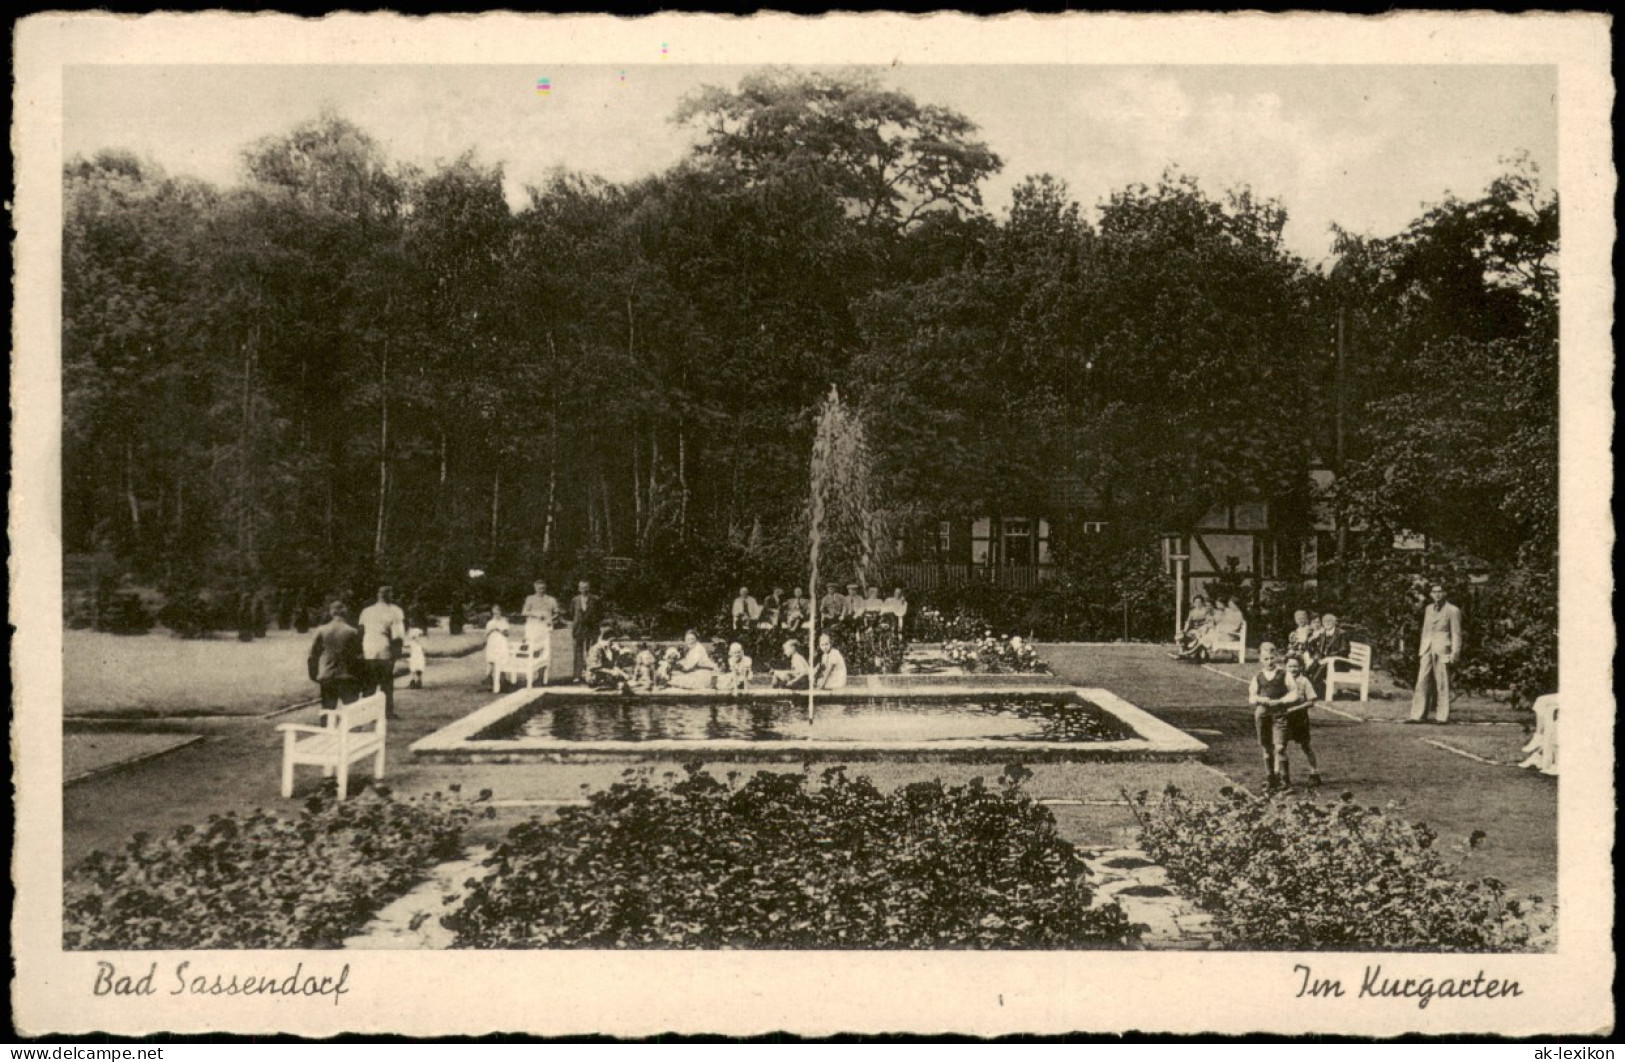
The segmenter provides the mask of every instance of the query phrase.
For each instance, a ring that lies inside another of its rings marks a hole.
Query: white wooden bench
[[[1329,657],[1324,661],[1326,668],[1324,679],[1324,699],[1328,704],[1333,700],[1337,686],[1358,687],[1361,702],[1368,702],[1371,676],[1371,649],[1368,643],[1350,642],[1350,654],[1346,657]],[[1347,668],[1340,670],[1338,664],[1347,664]]]
[[[1207,645],[1209,656],[1216,652],[1235,652],[1238,663],[1245,663],[1247,655],[1247,626],[1245,621],[1234,635],[1225,635],[1215,632],[1210,636],[1210,640]]]
[[[300,764],[320,766],[327,778],[337,773],[339,800],[347,798],[349,765],[370,756],[375,758],[374,777],[381,780],[384,776],[387,729],[385,696],[379,693],[331,711],[324,711],[322,725],[282,724],[277,729],[285,734],[280,794],[285,798],[293,796],[294,767]]]
[[[512,648],[493,670],[493,693],[500,693],[503,681],[511,677],[516,682],[523,679],[527,688],[535,686],[538,674],[542,685],[546,685],[551,656],[549,649],[532,647],[522,642],[518,647]]]

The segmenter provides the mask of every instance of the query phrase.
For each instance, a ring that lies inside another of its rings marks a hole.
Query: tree
[[[734,92],[709,86],[685,100],[673,120],[698,125],[704,137],[696,149],[700,157],[737,174],[748,183],[822,186],[831,190],[864,226],[899,233],[933,212],[972,213],[981,207],[979,183],[1002,167],[1000,158],[974,138],[976,125],[952,109],[917,102],[903,92],[883,87],[873,73],[834,77],[817,73],[804,74],[781,68],[746,75]]]

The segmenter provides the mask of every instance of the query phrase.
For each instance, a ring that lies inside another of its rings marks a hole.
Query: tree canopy
[[[1306,501],[1309,468],[1331,455],[1337,319],[1347,325],[1349,429],[1339,496],[1366,527],[1423,532],[1497,566],[1556,571],[1557,202],[1526,163],[1515,162],[1476,199],[1448,198],[1390,237],[1339,235],[1334,269],[1311,267],[1284,246],[1285,206],[1241,188],[1217,193],[1182,172],[1119,190],[1090,211],[1054,176],[1026,177],[998,218],[982,210],[982,184],[1003,165],[967,117],[885,86],[876,76],[766,70],[688,97],[673,118],[700,131],[692,154],[667,170],[624,185],[561,171],[510,209],[501,169],[466,153],[423,172],[391,161],[379,142],[344,117],[328,113],[244,148],[242,182],[215,188],[111,149],[64,166],[64,530],[68,551],[112,553],[130,573],[166,586],[344,586],[379,573],[450,586],[469,568],[562,573],[604,554],[645,559],[674,595],[695,570],[730,584],[741,566],[796,577],[816,405],[835,383],[862,413],[885,506],[900,518],[1047,512],[1064,484],[1083,485],[1131,542],[1189,523],[1218,500]]]

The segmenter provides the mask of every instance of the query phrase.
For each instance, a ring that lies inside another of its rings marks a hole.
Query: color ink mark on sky
[[[536,84],[536,90],[538,94],[545,94],[551,92],[551,83],[550,78],[539,78]]]
[[[664,41],[661,45],[661,55],[663,59],[667,57],[668,53],[668,46]]]
[[[626,74],[625,70],[619,70],[619,80],[623,85],[626,81]]]

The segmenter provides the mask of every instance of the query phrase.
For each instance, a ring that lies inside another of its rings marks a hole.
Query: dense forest
[[[698,132],[690,155],[666,171],[625,185],[560,171],[511,210],[500,169],[468,154],[424,171],[388,159],[369,132],[330,112],[242,150],[242,181],[224,188],[173,174],[116,147],[65,164],[63,279],[63,526],[66,552],[162,595],[353,592],[380,577],[439,605],[464,592],[471,567],[511,580],[601,572],[604,556],[633,559],[625,596],[711,607],[743,579],[798,579],[814,408],[833,383],[863,415],[887,516],[898,534],[938,514],[1042,510],[1060,474],[1104,498],[1113,522],[1103,545],[1055,544],[1081,589],[1100,571],[1133,570],[1158,532],[1184,526],[1225,498],[1307,499],[1310,467],[1336,467],[1335,505],[1354,534],[1331,593],[1370,624],[1399,623],[1410,602],[1390,544],[1399,530],[1428,535],[1430,572],[1491,571],[1500,597],[1481,611],[1510,656],[1497,682],[1535,686],[1556,672],[1558,202],[1520,159],[1474,198],[1447,197],[1386,238],[1338,233],[1334,261],[1311,266],[1282,245],[1286,206],[1243,189],[1216,191],[1177,170],[1085,209],[1054,176],[1026,176],[999,217],[984,209],[980,188],[1003,164],[968,117],[862,78],[770,70],[690,95],[673,118]],[[1333,387],[1340,331],[1348,370]]]

